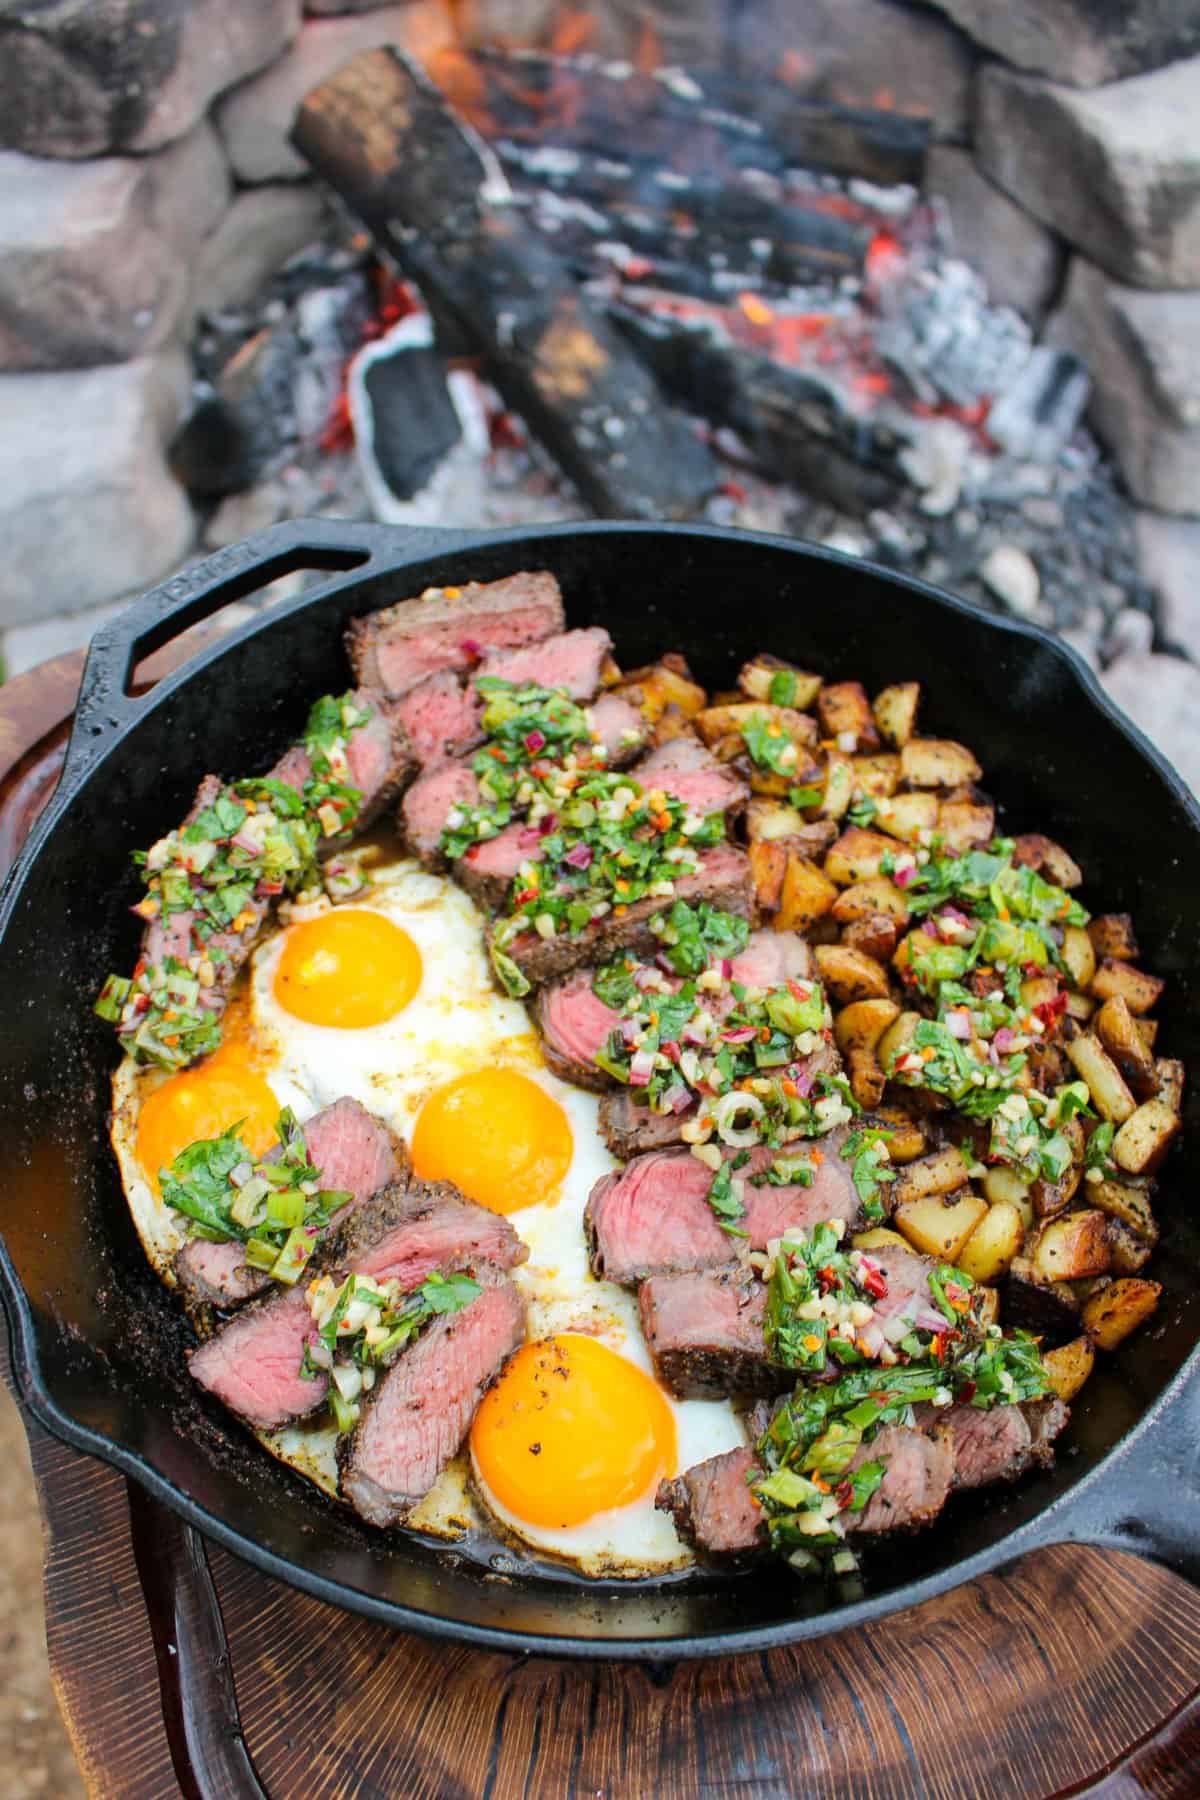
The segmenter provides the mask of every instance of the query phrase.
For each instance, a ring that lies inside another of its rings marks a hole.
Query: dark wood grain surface
[[[154,1800],[181,1792],[198,1800],[333,1800],[338,1797],[564,1796],[862,1796],[877,1800],[1027,1800],[1070,1794],[1183,1800],[1200,1792],[1200,1595],[1178,1578],[1128,1556],[1058,1547],[875,1626],[792,1649],[700,1664],[588,1666],[445,1647],[349,1616],[273,1583],[197,1537],[114,1472],[29,1427],[46,1535],[47,1638],[56,1688],[90,1792],[100,1800]],[[0,858],[12,851],[55,780],[81,660],[64,657],[0,689]]]

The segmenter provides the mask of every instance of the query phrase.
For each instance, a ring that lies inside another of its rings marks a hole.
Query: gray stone
[[[380,9],[384,5],[390,4],[390,0],[304,0],[304,10],[307,15],[324,16],[354,14]]]
[[[1200,519],[1192,520],[1141,510],[1136,515],[1135,525],[1143,576],[1157,595],[1164,636],[1200,662]]]
[[[1157,72],[1087,92],[1050,84],[994,66],[984,69],[978,84],[976,147],[982,170],[1035,215],[1120,280],[1149,288],[1200,287],[1200,56]]]
[[[273,61],[299,27],[301,0],[98,0],[0,0],[0,145],[36,155],[72,157],[157,148],[192,129],[217,94]]]
[[[1200,13],[1193,0],[931,0],[978,43],[1018,67],[1068,84],[1089,87],[1158,67],[1200,49]]]
[[[1039,320],[1057,292],[1065,259],[1062,247],[1052,232],[980,173],[971,153],[948,145],[933,146],[926,161],[925,193],[944,202],[955,251],[982,276],[993,304],[1011,306],[1032,320]]]
[[[1181,659],[1159,654],[1124,655],[1100,677],[1111,698],[1167,757],[1194,792],[1200,794],[1200,668]]]
[[[242,84],[221,100],[214,115],[238,179],[250,184],[302,177],[310,170],[287,141],[298,106],[308,91],[361,51],[391,43],[422,60],[453,40],[450,16],[439,0],[413,0],[413,4],[388,6],[358,16],[333,19],[314,19],[305,23],[290,52],[262,74]]]
[[[1093,380],[1091,419],[1116,456],[1126,484],[1138,501],[1169,513],[1200,514],[1200,293],[1153,293],[1122,287],[1080,257],[1071,264],[1063,302],[1046,327],[1046,341],[1074,351],[1088,364]]]
[[[1040,595],[1040,579],[1037,568],[1028,554],[1015,544],[999,544],[990,551],[980,566],[979,575],[988,588],[1010,611],[1022,616],[1031,616],[1036,612]]]
[[[81,163],[28,157],[18,152],[0,152],[0,369],[27,370],[90,365],[138,356],[167,342],[180,326],[188,291],[189,266],[227,206],[230,184],[225,160],[213,129],[204,122],[185,138],[151,158],[100,158]]]
[[[5,545],[0,575],[0,625],[23,624],[54,613],[84,611],[158,579],[188,550],[195,528],[187,498],[168,472],[162,450],[180,415],[190,388],[189,362],[181,351],[167,351],[119,365],[73,372],[13,374],[0,377],[0,540]]]
[[[190,309],[192,316],[244,305],[253,299],[268,281],[291,257],[318,238],[325,218],[325,200],[315,187],[306,184],[269,184],[240,193],[197,259],[191,285]]]

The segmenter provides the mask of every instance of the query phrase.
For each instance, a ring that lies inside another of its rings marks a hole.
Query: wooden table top
[[[191,1800],[331,1800],[335,1797],[625,1797],[753,1794],[756,1800],[857,1796],[878,1800],[1032,1800],[1071,1794],[1122,1800],[1144,1793],[1168,1800],[1200,1795],[1200,1594],[1177,1576],[1126,1555],[1062,1545],[874,1626],[767,1654],[659,1666],[582,1664],[452,1648],[346,1615],[267,1579],[195,1534],[115,1471],[60,1444],[27,1420],[46,1537],[47,1637],[55,1686],[90,1793],[98,1800],[151,1800],[183,1793]],[[83,658],[60,658],[0,688],[0,870],[7,864],[55,782]]]

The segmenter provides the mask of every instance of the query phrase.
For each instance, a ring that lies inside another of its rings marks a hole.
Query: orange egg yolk
[[[289,927],[274,980],[274,995],[286,1012],[308,1023],[350,1030],[376,1026],[392,1018],[412,1000],[422,982],[421,954],[411,937],[382,914],[363,909],[341,908]]]
[[[417,1118],[411,1149],[414,1168],[422,1179],[451,1181],[470,1197],[496,1213],[508,1213],[549,1199],[565,1177],[573,1156],[573,1137],[563,1108],[538,1084],[516,1070],[500,1067],[474,1071],[439,1088],[425,1102]]]
[[[568,1334],[525,1345],[509,1362],[497,1384],[485,1396],[472,1424],[470,1443],[479,1479],[502,1508],[529,1524],[564,1529],[641,1498],[675,1470],[677,1455],[675,1424],[669,1404],[655,1383],[634,1364],[589,1336]]]
[[[198,1140],[218,1137],[241,1119],[241,1137],[253,1154],[262,1154],[275,1143],[275,1125],[282,1107],[264,1078],[253,1065],[250,1052],[243,1043],[226,1044],[198,1065],[170,1077],[145,1098],[140,1110],[137,1127],[137,1155],[149,1179],[157,1192],[159,1170],[168,1169],[180,1152]]]

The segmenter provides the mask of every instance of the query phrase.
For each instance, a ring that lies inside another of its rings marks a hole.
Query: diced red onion
[[[627,1046],[633,1045],[639,1034],[639,1027],[636,1019],[626,1018],[621,1020],[620,1031],[623,1043]]]
[[[550,835],[557,827],[558,822],[556,813],[549,811],[539,822],[537,829],[539,835],[543,837]]]
[[[752,1041],[755,1035],[755,1027],[747,1026],[721,1032],[722,1041],[731,1044],[742,1044]]]
[[[1014,1038],[1015,1034],[1011,1028],[1004,1026],[997,1030],[992,1041],[994,1048],[999,1056],[1007,1054]]]
[[[662,1098],[663,1107],[675,1114],[679,1114],[688,1109],[692,1102],[692,1096],[690,1091],[684,1083],[678,1082],[673,1084],[665,1093]]]
[[[813,1070],[809,1067],[802,1068],[798,1065],[792,1064],[790,1071],[790,1077],[794,1082],[801,1097],[807,1097],[811,1091],[815,1078]]]
[[[540,837],[538,830],[531,828],[524,828],[519,832],[517,842],[520,849],[525,850],[531,848],[539,843]]]
[[[536,728],[525,735],[523,741],[525,749],[531,753],[535,753],[544,748],[547,740],[544,733]]]
[[[708,1043],[708,1034],[702,1022],[691,1020],[683,1027],[681,1035],[683,1043],[702,1047]]]
[[[648,1086],[655,1067],[655,1057],[653,1052],[645,1050],[637,1050],[631,1061],[629,1079],[631,1086],[640,1087]]]
[[[576,843],[565,855],[563,860],[566,865],[581,871],[589,868],[593,859],[593,849],[585,843]]]
[[[257,855],[261,853],[261,844],[252,837],[240,831],[230,839],[230,847],[236,847],[251,855]]]
[[[969,1041],[971,1036],[971,1025],[968,1015],[961,1010],[949,1010],[945,1017],[946,1027],[951,1036],[960,1041]]]
[[[460,649],[465,655],[475,658],[482,658],[484,654],[484,647],[477,640],[466,638],[460,641]]]
[[[640,965],[634,969],[631,978],[635,986],[642,992],[651,991],[657,991],[659,985],[656,972],[651,968]]]
[[[239,1188],[245,1184],[251,1177],[253,1173],[253,1166],[247,1159],[238,1164],[230,1171],[229,1178],[232,1185]]]
[[[896,869],[892,878],[896,886],[903,890],[910,884],[916,872],[914,867],[907,866]]]
[[[936,938],[938,935],[937,927],[932,917],[926,917],[922,923],[921,929],[926,935]]]
[[[939,917],[959,924],[970,925],[971,921],[968,915],[952,903],[948,903],[940,909]]]
[[[725,958],[721,960],[720,970],[722,979],[727,981],[732,979],[732,960]]]

